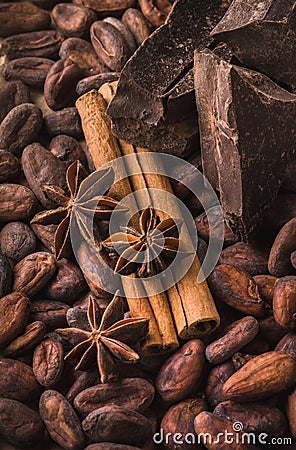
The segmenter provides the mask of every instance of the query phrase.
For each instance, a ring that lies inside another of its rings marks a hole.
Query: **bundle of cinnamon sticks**
[[[187,339],[202,336],[211,332],[219,325],[220,319],[206,281],[198,284],[197,277],[200,270],[200,264],[197,256],[195,255],[191,266],[186,275],[168,290],[157,289],[160,293],[151,292],[149,284],[143,280],[140,289],[138,284],[133,282],[136,275],[122,276],[123,287],[132,317],[144,317],[149,319],[149,331],[146,339],[142,344],[142,350],[144,354],[159,354],[176,349],[179,345],[178,337],[182,339]],[[85,94],[77,100],[76,105],[82,121],[82,126],[94,164],[97,169],[121,156],[147,154],[148,150],[136,147],[126,142],[116,139],[111,130],[111,122],[106,113],[107,107],[115,94],[117,82],[104,84],[99,91],[93,90]],[[109,195],[121,200],[133,192],[143,189],[158,189],[173,194],[173,190],[167,177],[156,173],[150,168],[154,160],[148,158],[147,163],[150,169],[143,167],[143,158],[135,159],[141,167],[137,174],[122,179],[109,191]],[[147,190],[147,196],[140,196],[141,202],[139,209],[145,209],[152,201]],[[156,209],[161,220],[165,218],[165,213]],[[177,203],[170,205],[179,213]]]

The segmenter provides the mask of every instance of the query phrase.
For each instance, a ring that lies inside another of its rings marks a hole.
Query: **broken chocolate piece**
[[[116,136],[136,145],[147,147],[153,150],[182,155],[188,151],[193,142],[197,146],[197,134],[198,130],[192,85],[192,65],[194,48],[204,49],[211,43],[210,32],[224,14],[230,1],[217,0],[204,2],[203,0],[177,0],[166,23],[151,34],[128,62],[122,71],[116,95],[108,109],[113,125],[112,130]]]
[[[214,29],[210,35],[214,38],[229,43],[234,53],[245,66],[262,72],[274,79],[285,84],[296,88],[296,4],[295,0],[234,0],[224,17]]]
[[[226,221],[235,233],[246,241],[260,224],[265,211],[273,204],[279,189],[296,165],[296,129],[293,125],[296,120],[296,95],[284,90],[263,74],[236,66],[219,59],[208,50],[201,52],[195,51],[195,85],[201,137],[202,161],[205,175],[214,187],[217,183],[220,191],[222,205]]]

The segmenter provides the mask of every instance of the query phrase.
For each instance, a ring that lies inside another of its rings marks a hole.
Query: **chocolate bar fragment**
[[[227,42],[231,47],[234,53],[243,64],[249,68],[257,70],[269,76],[273,79],[286,85],[296,88],[296,0],[234,0],[232,4],[223,18],[214,29],[211,34],[213,38]]]
[[[193,85],[193,53],[195,48],[204,49],[211,43],[210,32],[227,10],[230,0],[177,0],[166,23],[150,35],[128,62],[121,73],[116,96],[111,103],[107,111],[112,120],[112,131],[116,136],[136,145],[146,147],[152,150],[165,152],[178,155],[184,155],[193,146],[198,146],[198,128]]]
[[[296,167],[296,96],[280,87],[263,74],[233,65],[218,58],[209,49],[202,52],[196,51],[194,68],[195,86],[201,137],[202,162],[205,175],[213,186],[218,186],[225,218],[234,233],[244,240],[248,239],[261,223],[264,213],[273,203],[280,187]]]

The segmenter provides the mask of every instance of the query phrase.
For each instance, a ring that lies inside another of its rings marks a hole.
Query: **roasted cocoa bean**
[[[18,221],[30,217],[36,210],[38,205],[36,197],[30,189],[21,185],[4,183],[0,185],[0,196],[1,200],[0,205],[0,222]]]
[[[14,156],[11,152],[7,151],[0,150],[0,183],[7,181],[13,180],[13,179],[17,178],[20,173],[20,165],[19,161],[16,156]]]
[[[64,358],[63,348],[62,344],[58,342],[51,339],[45,339],[37,346],[34,352],[33,359],[33,370],[36,380],[43,386],[48,388],[48,387],[52,386],[58,382],[62,374],[64,366]]]
[[[64,164],[48,151],[39,143],[35,143],[28,146],[24,149],[21,162],[22,162],[22,167],[28,183],[30,187],[43,206],[48,209],[56,207],[56,204],[49,200],[42,188],[43,184],[55,185],[64,190],[66,186],[65,173],[65,168]]]
[[[1,250],[0,253],[0,298],[1,298],[10,292],[11,290],[13,278],[13,274],[12,269],[8,260],[5,254],[3,254]]]
[[[130,56],[136,50],[137,46],[133,35],[130,30],[123,22],[118,19],[114,17],[108,17],[104,19],[103,20],[103,21],[110,24],[116,28],[122,35],[126,41],[130,50]]]
[[[18,292],[14,292],[9,294],[1,299],[0,306],[1,327],[0,328],[0,349],[6,346],[18,336],[22,331],[26,325],[28,320],[30,311],[29,304],[29,299],[24,295]]]
[[[89,439],[93,442],[104,442],[113,441],[114,443],[136,445],[141,445],[145,443],[152,434],[152,424],[146,417],[135,411],[128,410],[114,406],[107,406],[102,408],[97,409],[89,414],[82,422],[82,428]]]
[[[83,72],[78,65],[69,59],[64,59],[56,62],[49,70],[46,77],[44,85],[44,97],[48,106],[53,110],[60,110],[68,106],[73,106],[76,98],[76,94],[75,89],[78,82],[83,76]]]
[[[8,257],[15,261],[19,261],[24,258],[28,255],[35,252],[36,246],[36,236],[28,225],[22,222],[10,222],[1,229],[0,236],[0,246],[3,253]]]
[[[32,102],[29,90],[25,84],[20,81],[12,81],[4,84],[4,86],[0,90],[0,124],[10,110],[16,106],[23,103],[30,103]]]
[[[0,4],[0,19],[1,27],[0,36],[5,37],[19,33],[45,29],[49,27],[51,20],[48,13],[40,9],[31,3],[23,2],[14,3],[12,2],[8,2]]]
[[[130,51],[127,42],[117,28],[110,24],[102,21],[95,21],[90,28],[90,36],[93,47],[100,61],[114,71],[121,71],[130,54]]]
[[[209,285],[214,298],[240,311],[257,317],[266,316],[270,309],[269,305],[260,297],[258,287],[249,274],[243,270],[230,264],[219,264],[214,270],[208,279]]]
[[[267,266],[268,264],[268,248],[262,244],[261,246],[257,243],[247,243],[239,242],[231,246],[230,246],[223,250],[220,256],[219,261],[220,264],[229,264],[246,271],[251,275],[267,274],[268,270]]]
[[[289,332],[280,340],[275,348],[275,351],[277,351],[288,354],[295,359],[296,359],[296,333],[294,332]]]
[[[6,38],[2,43],[2,50],[7,57],[11,60],[19,58],[32,57],[56,59],[58,55],[59,49],[64,39],[60,33],[54,30],[48,30],[44,31],[39,31],[28,33],[22,33]]]
[[[105,383],[90,387],[81,392],[75,397],[74,402],[75,409],[84,417],[96,409],[106,406],[117,406],[126,409],[135,411],[144,412],[151,404],[153,400],[155,391],[153,385],[144,379],[140,378],[126,378],[121,380],[110,383]]]
[[[19,402],[11,399],[0,398],[0,432],[11,444],[21,448],[30,448],[35,445],[40,443],[44,437],[44,433],[45,429],[42,421],[39,415],[35,411]]]
[[[63,259],[57,262],[57,272],[47,285],[45,291],[44,290],[45,297],[54,300],[63,301],[68,304],[72,305],[75,300],[82,295],[87,288],[87,286],[82,273],[79,267],[70,261],[65,259]]]
[[[5,67],[3,71],[3,75],[6,80],[19,80],[31,87],[43,87],[46,77],[50,68],[54,65],[54,61],[50,59],[45,58],[29,57],[24,58],[19,58],[12,61],[8,63]]]
[[[287,329],[296,329],[296,276],[287,276],[280,279],[275,283],[273,301],[273,310],[274,318],[279,325]]]
[[[235,322],[234,322],[230,330],[223,336],[219,339],[213,342],[207,346],[205,351],[206,357],[210,363],[217,364],[225,361],[235,354],[239,350],[245,345],[253,340],[257,334],[259,330],[259,323],[253,316],[247,316]]]
[[[61,59],[69,59],[78,65],[83,72],[83,76],[88,77],[88,76],[105,72],[108,72],[109,70],[105,65],[100,62],[91,44],[83,39],[77,38],[67,38],[63,43],[60,49],[59,55]]]
[[[52,139],[49,146],[51,153],[61,161],[66,162],[67,166],[71,164],[76,160],[79,159],[81,163],[85,166],[87,166],[87,162],[85,153],[80,145],[76,139],[66,135],[58,135]]]
[[[65,108],[60,111],[49,114],[44,116],[44,127],[49,136],[55,136],[61,134],[65,134],[74,138],[81,139],[83,135],[80,117],[76,108],[77,107],[72,107],[68,108]]]
[[[79,96],[80,96],[93,89],[99,89],[102,85],[106,83],[110,83],[114,81],[117,81],[119,77],[119,72],[105,72],[107,73],[103,73],[91,76],[83,79],[79,81],[76,87],[76,91],[78,95]]]
[[[238,422],[242,424],[244,432],[249,433],[255,433],[257,437],[261,433],[265,433],[271,436],[279,436],[283,435],[287,428],[287,421],[283,413],[279,409],[263,404],[254,402],[250,403],[241,404],[231,401],[225,401],[216,406],[213,413],[221,417],[226,417],[233,422]]]
[[[220,417],[209,412],[202,412],[194,419],[194,427],[195,431],[201,438],[201,443],[206,445],[207,449],[212,450],[253,450],[255,446],[244,442],[242,430],[235,433],[235,440],[231,443],[229,439],[225,436],[233,436],[234,433],[233,422],[225,417]]]
[[[74,3],[81,5],[87,8],[89,8],[101,13],[104,12],[121,12],[125,10],[127,8],[131,7],[135,5],[135,0],[102,0],[98,3],[97,0],[74,0]]]
[[[129,29],[133,35],[137,44],[137,45],[141,45],[144,40],[150,35],[150,27],[142,13],[138,10],[134,8],[128,8],[124,13],[122,17],[122,21]]]
[[[58,226],[53,224],[49,225],[45,225],[38,223],[38,214],[31,220],[30,225],[35,234],[42,243],[48,250],[50,253],[54,253],[54,238],[56,230]]]
[[[44,252],[38,252],[29,255],[20,261],[14,268],[14,279],[13,290],[26,294],[30,297],[34,296],[50,279],[56,271],[56,260],[52,254]]]
[[[253,279],[257,285],[258,287],[260,296],[269,304],[272,305],[273,296],[274,290],[274,285],[278,278],[271,275],[258,275],[253,277]]]
[[[32,321],[40,321],[44,322],[48,330],[54,330],[58,328],[63,328],[67,326],[66,317],[67,310],[71,307],[65,303],[49,300],[38,300],[31,303],[30,307],[31,313],[30,317]]]
[[[290,432],[293,438],[295,439],[296,437],[296,419],[295,415],[296,405],[296,389],[294,389],[289,395],[287,400],[286,407],[286,414],[288,419]]]
[[[169,449],[180,450],[190,450],[193,448],[190,442],[181,444],[174,441],[174,436],[181,432],[183,436],[194,435],[194,418],[203,411],[207,411],[207,404],[203,397],[202,393],[199,397],[185,400],[172,406],[165,414],[161,422],[160,429],[163,430],[164,436],[168,437],[164,443],[164,446]],[[200,447],[194,446],[195,450]]]
[[[70,404],[65,398],[65,397],[58,392],[53,390],[46,390],[41,396],[39,404],[39,410],[42,420],[43,420],[51,438],[59,445],[63,448],[69,450],[81,450],[85,441],[85,438],[80,423],[79,418]]]
[[[253,401],[263,399],[284,391],[291,387],[295,382],[296,361],[290,355],[273,351],[255,357],[249,361],[239,370],[228,379],[224,384],[222,392],[229,400],[233,400],[241,402]]]
[[[17,360],[0,357],[0,397],[8,398],[24,402],[30,401],[31,402],[36,400],[40,393],[40,387],[35,378],[31,367]]]
[[[181,400],[194,391],[197,390],[202,380],[205,361],[204,350],[204,345],[202,341],[198,340],[192,340],[184,345],[169,358],[165,362],[159,371],[157,376],[155,385],[158,392],[165,401],[174,402]]]
[[[295,270],[291,263],[290,257],[292,252],[296,249],[296,217],[285,224],[279,232],[276,238],[270,251],[268,263],[268,268],[270,273],[275,276],[280,277],[287,275],[295,274]]]
[[[224,384],[228,378],[235,373],[235,369],[232,361],[228,361],[215,367],[211,370],[209,374],[207,379],[205,388],[206,398],[209,404],[213,407],[226,399],[226,398],[222,391]]]
[[[153,26],[158,27],[162,25],[166,20],[172,8],[172,4],[167,0],[139,0],[139,5],[143,14],[146,18]]]
[[[197,229],[198,235],[203,238],[208,243],[210,236],[210,230],[211,232],[211,239],[217,239],[217,241],[221,240],[221,235],[219,234],[220,230],[219,224],[221,224],[221,214],[220,209],[216,208],[211,208],[211,211],[207,213],[205,212],[196,217],[194,221]],[[236,237],[228,226],[224,222],[224,245],[227,246],[232,245],[240,240],[237,236]],[[211,215],[210,220],[212,224],[210,228],[209,219],[209,214]],[[218,234],[215,234],[216,230]],[[223,217],[222,220],[223,223]]]
[[[37,321],[28,325],[25,329],[22,335],[21,335],[11,342],[2,352],[4,356],[9,357],[17,357],[25,354],[29,352],[33,347],[40,342],[45,335],[47,331],[46,325],[43,322]]]
[[[100,377],[97,370],[96,369],[87,371],[81,373],[76,380],[72,385],[66,395],[67,400],[72,404],[76,396],[90,387],[96,385],[100,383]]]
[[[69,3],[59,3],[53,8],[52,12],[52,16],[55,23],[57,27],[65,36],[74,37],[81,37],[86,36],[92,23],[97,20],[97,16],[95,12],[90,9],[80,6]]]
[[[33,142],[40,130],[42,125],[42,112],[36,105],[28,103],[24,103],[13,108],[7,115],[0,125],[0,148],[13,153],[19,156],[24,148],[29,144]]]

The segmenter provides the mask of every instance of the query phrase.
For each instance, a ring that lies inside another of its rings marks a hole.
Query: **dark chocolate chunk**
[[[247,240],[260,224],[265,211],[272,206],[279,189],[296,165],[296,150],[295,146],[296,134],[296,96],[280,87],[266,76],[258,72],[236,66],[219,59],[208,50],[201,52],[195,51],[195,85],[201,137],[202,161],[205,175],[213,186],[219,185],[222,205],[226,221],[235,233],[243,240]]]
[[[234,0],[231,6],[223,18],[211,33],[212,37],[227,42],[231,46],[234,53],[245,66],[260,71],[265,74],[278,81],[296,88],[296,4],[295,0]]]
[[[219,0],[205,2],[201,0],[178,0],[175,4],[166,24],[155,31],[146,40],[125,66],[120,78],[116,95],[108,109],[113,125],[112,130],[116,136],[138,145],[147,147],[152,150],[161,151],[178,155],[186,153],[192,144],[196,145],[198,132],[196,111],[194,105],[194,93],[192,87],[192,74],[190,70],[192,66],[194,48],[201,50],[205,48],[211,43],[210,32],[224,14],[230,2]]]

